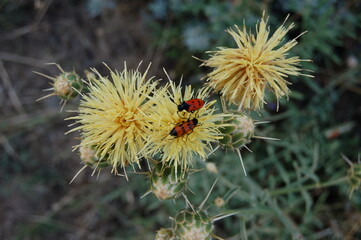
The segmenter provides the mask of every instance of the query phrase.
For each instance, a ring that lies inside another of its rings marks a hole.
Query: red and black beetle
[[[201,99],[191,99],[187,101],[183,101],[181,104],[177,105],[178,109],[178,111],[181,111],[186,110],[188,112],[192,112],[192,113],[198,110],[203,107],[205,102]]]
[[[193,130],[198,124],[198,119],[194,118],[192,119],[190,119],[177,124],[170,132],[169,135],[176,137],[180,137],[186,134],[190,134]]]

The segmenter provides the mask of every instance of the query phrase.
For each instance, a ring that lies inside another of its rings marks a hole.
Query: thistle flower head
[[[269,27],[267,27],[267,20],[263,17],[256,27],[256,34],[248,33],[245,26],[241,29],[235,25],[235,30],[231,29],[226,31],[234,38],[238,48],[231,48],[221,47],[216,51],[210,51],[211,58],[205,61],[201,64],[215,69],[207,75],[208,85],[213,88],[215,92],[219,92],[228,102],[239,106],[239,110],[247,108],[254,109],[258,109],[263,108],[265,91],[267,87],[275,94],[277,100],[283,96],[287,96],[290,91],[288,87],[289,82],[285,80],[289,75],[296,76],[302,75],[312,77],[301,73],[300,62],[307,61],[295,56],[287,58],[287,52],[297,44],[296,38],[283,44],[282,43],[288,31],[294,27],[293,23],[286,27],[282,24],[271,37]]]
[[[68,119],[75,119],[80,125],[69,132],[81,130],[82,140],[80,146],[92,146],[100,160],[107,158],[108,163],[112,166],[113,172],[117,173],[117,168],[126,166],[134,163],[139,164],[138,152],[145,147],[145,143],[144,139],[148,132],[147,121],[150,107],[152,103],[150,96],[158,83],[151,78],[147,80],[147,74],[149,67],[143,75],[138,70],[128,70],[125,63],[124,70],[121,72],[110,70],[111,80],[99,74],[98,70],[92,69],[98,77],[89,84],[89,94],[83,96],[77,116]]]
[[[148,140],[148,150],[147,154],[154,155],[160,152],[161,158],[161,162],[168,165],[174,165],[177,170],[179,166],[184,174],[192,162],[193,153],[204,159],[207,158],[207,153],[212,150],[211,142],[216,141],[220,139],[217,121],[221,119],[222,114],[215,114],[216,109],[214,108],[215,101],[205,103],[205,105],[194,113],[183,111],[179,113],[176,106],[184,101],[196,98],[201,99],[206,99],[208,89],[201,89],[195,93],[190,86],[186,86],[183,94],[181,85],[176,85],[173,81],[169,80],[169,85],[170,91],[166,88],[154,95],[155,103],[151,108],[151,113],[148,118],[151,129]],[[177,136],[171,135],[176,132],[180,134]]]

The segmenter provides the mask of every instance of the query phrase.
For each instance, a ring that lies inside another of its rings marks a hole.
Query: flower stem
[[[316,183],[299,187],[293,188],[283,188],[272,191],[270,191],[271,196],[273,196],[295,192],[304,190],[308,190],[313,189],[322,188],[326,187],[340,184],[348,180],[348,177],[343,177],[336,179],[321,183]]]

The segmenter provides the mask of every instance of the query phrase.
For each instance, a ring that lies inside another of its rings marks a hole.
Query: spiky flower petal
[[[287,58],[288,51],[294,47],[297,43],[296,39],[291,40],[284,44],[281,44],[285,37],[288,31],[294,27],[293,23],[286,27],[282,24],[274,33],[270,38],[270,32],[267,23],[268,20],[263,17],[256,27],[256,35],[248,33],[245,26],[241,29],[235,25],[235,30],[231,29],[226,31],[234,38],[238,48],[233,48],[219,47],[217,51],[209,51],[211,57],[202,64],[215,69],[207,75],[208,85],[218,92],[229,102],[239,106],[239,110],[248,108],[253,109],[258,109],[262,108],[265,102],[264,97],[266,86],[276,95],[277,100],[283,96],[287,96],[290,91],[288,87],[289,82],[285,80],[289,75],[296,76],[302,75],[312,77],[301,73],[300,62],[309,60],[300,59],[296,56]]]
[[[98,78],[90,82],[89,90],[89,94],[84,95],[79,108],[78,115],[68,119],[75,119],[80,125],[69,132],[81,130],[82,139],[81,146],[92,146],[100,160],[106,157],[108,162],[111,164],[113,172],[117,173],[117,168],[126,166],[134,163],[139,164],[138,152],[146,146],[144,139],[147,135],[148,130],[147,121],[150,107],[153,103],[149,97],[155,89],[158,81],[152,81],[152,78],[147,80],[147,74],[149,67],[143,75],[138,70],[128,70],[125,63],[123,72],[109,70],[112,81],[106,77],[101,76],[98,71],[93,69]]]
[[[176,105],[193,98],[206,99],[208,90],[202,89],[195,93],[190,86],[186,86],[183,94],[181,85],[176,86],[174,82],[169,80],[170,92],[166,88],[154,95],[155,105],[151,107],[151,113],[148,119],[151,129],[149,135],[148,144],[149,144],[147,153],[153,156],[160,152],[160,159],[164,164],[176,166],[176,173],[179,166],[184,174],[192,162],[192,154],[196,154],[203,159],[207,159],[207,153],[212,151],[211,142],[214,142],[221,138],[218,128],[218,122],[224,114],[215,114],[216,109],[214,108],[215,101],[210,102],[206,102],[204,106],[194,113],[184,111],[179,113]],[[170,133],[175,126],[195,118],[199,121],[192,130],[184,131],[184,135],[177,137],[171,136]]]

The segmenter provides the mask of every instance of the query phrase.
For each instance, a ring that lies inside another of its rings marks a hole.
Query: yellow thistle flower
[[[153,104],[149,97],[156,88],[158,81],[152,81],[153,78],[146,80],[146,76],[150,66],[150,64],[143,75],[138,71],[139,65],[136,70],[128,70],[124,63],[124,70],[120,73],[109,69],[112,81],[105,77],[101,76],[97,70],[93,69],[94,73],[97,75],[97,79],[92,79],[89,86],[89,94],[83,96],[77,116],[68,119],[74,119],[81,125],[68,132],[81,131],[82,139],[81,146],[93,146],[96,153],[100,160],[106,158],[108,162],[112,167],[112,172],[116,173],[119,166],[123,168],[129,164],[139,164],[138,152],[146,146],[144,139],[147,135],[148,128],[147,121],[150,107]]]
[[[238,47],[234,48],[219,47],[217,51],[209,51],[211,57],[200,65],[214,68],[214,70],[207,75],[207,85],[213,88],[215,92],[219,93],[230,103],[239,105],[239,110],[247,108],[254,109],[258,109],[262,108],[265,102],[264,95],[266,87],[270,88],[277,98],[277,108],[278,106],[278,99],[284,96],[288,96],[290,91],[288,87],[289,82],[285,80],[289,75],[296,76],[312,76],[301,73],[300,62],[309,60],[300,59],[296,56],[287,58],[287,52],[297,44],[296,39],[304,33],[294,39],[289,41],[285,44],[281,44],[285,37],[288,31],[294,27],[293,23],[286,28],[283,23],[274,33],[270,38],[270,33],[267,21],[264,16],[256,26],[256,35],[247,32],[245,25],[242,30],[235,26],[236,30],[229,29],[227,31],[234,39]]]
[[[213,150],[211,142],[217,141],[222,138],[218,129],[220,127],[218,123],[222,118],[223,114],[215,114],[216,109],[214,105],[217,101],[206,102],[204,106],[194,113],[183,111],[178,113],[177,105],[185,101],[196,98],[204,100],[207,97],[209,90],[204,88],[194,93],[192,86],[186,86],[183,94],[181,84],[177,85],[169,79],[169,84],[154,95],[155,104],[151,109],[151,113],[148,118],[151,129],[148,140],[148,150],[147,154],[154,155],[161,152],[161,160],[163,164],[174,165],[176,168],[175,173],[180,166],[183,175],[192,162],[192,155],[196,154],[203,159],[207,159],[207,154]],[[196,118],[199,121],[191,131],[186,131],[182,136],[176,137],[170,135],[170,133],[176,126],[184,122],[191,121]],[[169,91],[169,86],[172,91]]]

